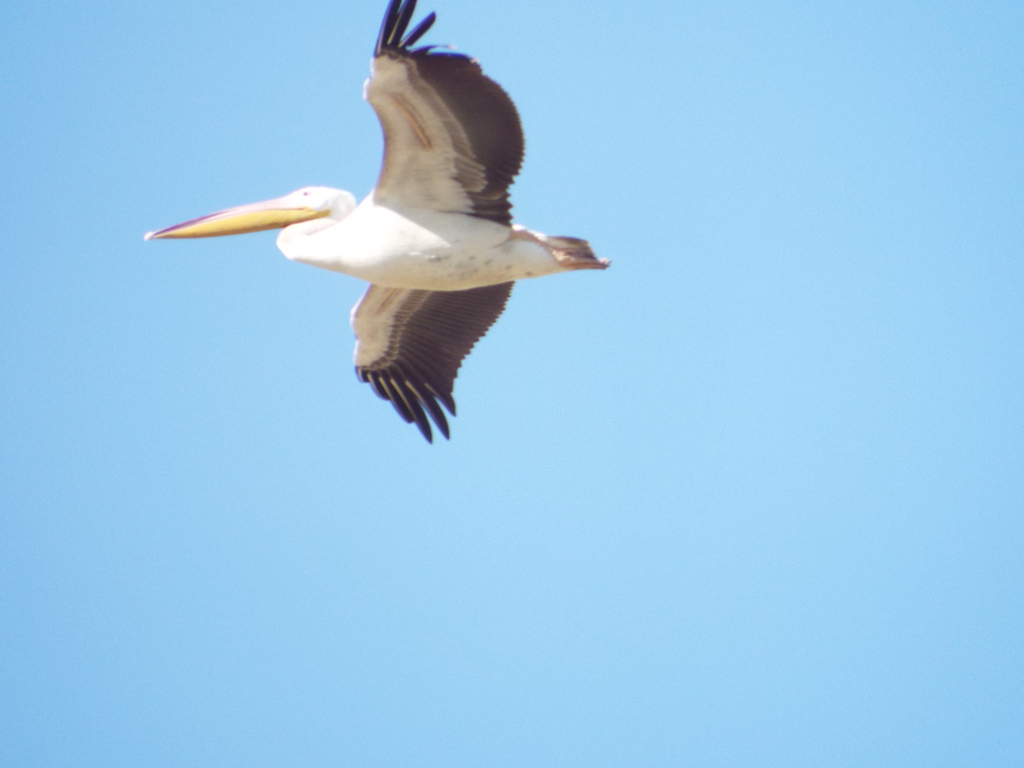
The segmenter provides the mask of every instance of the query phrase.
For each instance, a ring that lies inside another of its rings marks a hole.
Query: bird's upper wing
[[[390,401],[406,422],[415,422],[427,440],[432,442],[431,418],[445,438],[449,437],[448,423],[439,402],[454,416],[455,404],[452,394],[455,379],[462,361],[503,311],[514,284],[507,283],[458,291],[434,291],[388,288],[372,284],[352,311],[351,323],[356,336],[355,363],[358,378],[370,384],[377,395]]]
[[[407,35],[416,0],[391,0],[382,25],[364,95],[376,111],[384,132],[385,150],[381,173],[374,193],[377,204],[469,214],[507,225],[511,222],[508,188],[521,167],[524,147],[523,134],[515,106],[501,87],[484,75],[478,63],[467,56],[430,47],[411,48],[433,23],[435,14],[431,14]]]

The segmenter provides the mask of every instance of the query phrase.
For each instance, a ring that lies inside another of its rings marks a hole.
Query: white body
[[[341,219],[323,218],[290,226],[281,231],[276,243],[281,251],[291,260],[350,275],[380,286],[411,289],[440,290],[460,290],[556,273],[566,270],[535,235],[520,227],[510,228],[488,220],[462,214],[419,209],[400,213],[392,208],[376,204],[372,193],[353,212]]]

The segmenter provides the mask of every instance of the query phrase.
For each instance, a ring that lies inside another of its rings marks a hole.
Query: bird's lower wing
[[[449,428],[442,406],[455,416],[455,404],[452,394],[456,376],[463,360],[501,314],[511,293],[513,282],[459,291],[432,291],[389,288],[371,285],[352,312],[351,323],[356,336],[355,365],[358,378],[370,384],[377,395],[390,401],[405,421],[416,424],[427,440],[432,442],[431,419],[445,437],[449,438]]]

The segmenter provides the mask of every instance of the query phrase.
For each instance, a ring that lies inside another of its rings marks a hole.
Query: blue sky
[[[0,723],[0,764],[14,766],[1019,766],[1024,760],[1024,101],[1024,8],[1018,3],[746,3],[422,2],[440,18],[427,39],[473,54],[516,100],[527,132],[527,160],[513,197],[518,220],[544,232],[587,237],[613,268],[518,284],[507,312],[462,368],[452,442],[429,445],[352,375],[348,311],[363,290],[358,281],[287,262],[269,233],[191,242],[142,242],[144,231],[315,183],[368,192],[380,163],[379,126],[360,94],[384,2],[349,3],[35,3],[9,6],[0,35],[0,224]]]

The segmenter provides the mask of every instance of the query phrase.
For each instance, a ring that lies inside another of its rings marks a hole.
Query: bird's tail
[[[588,241],[578,238],[566,236],[545,236],[544,241],[555,257],[562,265],[570,269],[606,269],[611,262],[607,259],[599,259],[594,253]]]
[[[607,259],[600,259],[594,253],[588,241],[579,238],[567,236],[550,236],[515,225],[513,237],[533,240],[543,245],[560,264],[567,270],[583,269],[606,269],[611,262]]]

